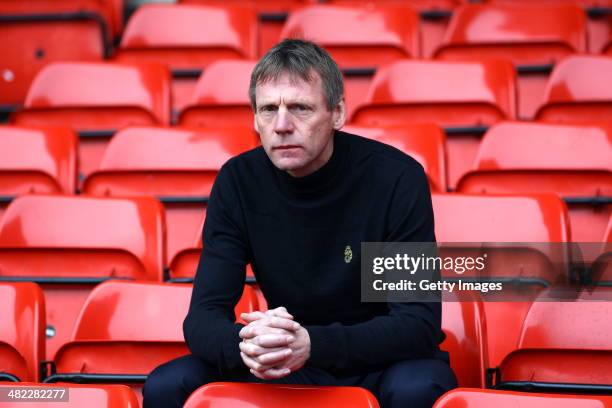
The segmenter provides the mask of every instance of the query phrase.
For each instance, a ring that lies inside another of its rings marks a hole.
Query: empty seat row
[[[359,96],[378,67],[398,59],[431,56],[442,59],[469,59],[487,57],[502,57],[510,60],[518,69],[521,92],[519,96],[520,117],[531,117],[540,101],[545,81],[555,63],[568,54],[587,52],[587,37],[594,39],[597,48],[609,49],[605,44],[612,36],[612,21],[605,20],[600,29],[586,31],[586,12],[576,4],[454,4],[450,2],[418,2],[413,4],[394,1],[365,3],[345,1],[309,5],[309,1],[295,2],[279,8],[292,11],[284,25],[277,17],[264,19],[263,26],[258,26],[256,9],[276,8],[254,2],[238,1],[231,3],[206,0],[190,0],[177,5],[153,4],[141,6],[130,19],[113,59],[117,61],[152,61],[164,64],[172,73],[174,106],[181,111],[188,102],[197,78],[215,60],[227,58],[253,59],[282,38],[297,36],[315,40],[330,51],[347,76],[347,90],[352,107],[360,102]],[[45,24],[12,14],[33,6],[11,6],[16,1],[9,1],[6,16],[30,24],[24,27],[14,24],[0,25],[10,40],[6,43],[8,59],[3,86],[8,92],[0,104],[20,104],[35,73],[50,61],[98,60],[108,54],[107,47],[83,28],[76,32],[81,43],[68,48],[60,46],[63,42],[48,33],[70,30],[55,29]],[[114,22],[117,18],[114,5],[118,0],[89,0],[89,10],[105,9],[110,17],[97,20]],[[38,0],[46,5],[39,7],[40,11],[50,13],[54,8],[45,4],[54,2]],[[75,9],[74,3],[88,3],[83,0],[72,0],[64,9]],[[65,24],[84,25],[81,20],[68,20]],[[420,19],[415,10],[421,10],[425,18]],[[504,26],[497,24],[499,20],[506,21]],[[118,24],[110,24],[115,31]],[[266,43],[257,45],[258,39]]]
[[[515,74],[511,66],[501,61],[471,62],[445,62],[401,60],[378,70],[362,104],[356,107],[351,117],[351,124],[373,126],[403,124],[427,121],[443,127],[448,137],[448,186],[453,189],[460,177],[471,168],[482,134],[494,123],[517,118]],[[159,65],[91,64],[73,64],[57,63],[45,68],[33,83],[26,101],[25,109],[12,115],[12,123],[19,125],[66,125],[75,129],[82,139],[81,170],[86,175],[97,168],[109,137],[125,126],[157,126],[170,124],[170,85],[167,71]],[[565,59],[555,67],[546,89],[545,102],[538,110],[537,121],[569,122],[606,121],[609,116],[612,97],[606,84],[612,80],[611,70],[612,61],[609,57],[573,56]],[[250,73],[254,63],[245,61],[224,61],[215,63],[201,76],[192,101],[179,115],[177,124],[190,127],[243,125],[252,128],[252,112],[247,94]],[[229,74],[235,79],[227,82]]]
[[[190,285],[178,284],[111,281],[98,285],[87,298],[70,339],[55,354],[53,363],[45,363],[42,375],[45,382],[109,382],[129,385],[138,390],[151,370],[158,365],[188,352],[182,333],[182,323],[189,303]],[[571,302],[534,301],[528,305],[524,319],[519,324],[517,342],[501,362],[493,385],[501,389],[569,390],[576,393],[609,391],[612,382],[606,361],[610,359],[610,292],[608,288],[586,293]],[[443,301],[442,327],[447,337],[440,348],[449,351],[452,365],[461,387],[483,388],[485,384],[485,369],[490,366],[487,353],[488,335],[507,331],[506,321],[487,318],[480,299],[466,296]],[[0,344],[15,353],[16,361],[27,358],[35,364],[39,362],[36,355],[19,348],[12,340],[10,329],[30,333],[36,328],[40,334],[44,317],[39,314],[36,321],[5,319],[10,332],[0,331]],[[1,298],[2,306],[10,309],[12,303],[24,307],[41,306],[40,291],[33,283],[0,283],[3,293],[15,293],[22,297],[18,304],[12,296]],[[255,292],[247,286],[235,313],[259,309]],[[4,358],[0,370],[8,374],[14,369],[11,358]],[[32,347],[36,339],[24,335]]]
[[[544,123],[500,122],[489,129],[482,140],[474,140],[473,152],[464,145],[468,142],[455,139],[455,145],[451,144],[452,134],[446,137],[440,128],[432,124],[390,124],[378,127],[348,126],[343,130],[389,144],[412,156],[422,164],[430,180],[432,192],[446,192],[449,186],[448,175],[452,173],[452,161],[447,160],[447,153],[461,141],[462,154],[454,156],[465,168],[456,184],[458,192],[479,194],[545,192],[557,194],[569,204],[572,221],[572,240],[576,242],[598,242],[602,237],[609,218],[612,193],[612,170],[609,158],[612,154],[612,129],[605,123],[575,125]],[[89,145],[85,138],[79,148],[82,159],[86,157],[92,148],[101,150],[100,164],[83,180],[82,191],[86,194],[101,196],[154,196],[165,205],[168,230],[168,262],[196,236],[214,179],[222,164],[230,158],[257,146],[257,136],[248,128],[213,127],[199,128],[130,127],[119,131],[105,148]],[[1,194],[0,214],[12,198],[28,193],[58,193],[71,194],[77,191],[77,143],[75,133],[68,128],[54,127],[25,128],[0,126],[0,166]]]

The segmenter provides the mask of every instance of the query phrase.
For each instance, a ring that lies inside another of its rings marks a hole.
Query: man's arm
[[[325,326],[306,326],[310,337],[311,347],[308,365],[339,372],[354,369],[374,369],[401,360],[432,357],[443,337],[441,330],[441,303],[415,303],[388,303],[389,313],[359,324],[348,326],[337,323]],[[388,213],[388,231],[387,242],[435,242],[433,213],[429,188],[427,178],[421,167],[416,168],[413,166],[400,177]]]
[[[245,267],[248,261],[248,247],[244,227],[243,217],[229,171],[224,166],[219,173],[214,184],[208,204],[206,219],[203,234],[203,248],[195,278],[189,311],[183,325],[184,336],[188,346],[193,354],[216,366],[222,374],[238,374],[249,372],[241,359],[238,345],[241,340],[238,334],[243,326],[235,323],[234,308],[242,295],[245,279]]]

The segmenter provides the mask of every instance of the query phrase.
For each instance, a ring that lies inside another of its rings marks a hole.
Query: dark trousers
[[[391,365],[385,370],[358,376],[338,378],[320,369],[310,367],[306,367],[280,379],[269,381],[263,381],[250,374],[242,378],[221,378],[215,367],[192,355],[187,355],[171,361],[156,368],[149,376],[144,386],[144,408],[169,407],[181,407],[192,392],[201,386],[210,382],[225,381],[288,384],[296,384],[330,386],[356,386],[366,388],[376,396],[382,408],[430,408],[439,396],[457,386],[455,377],[449,365],[444,361],[437,359],[406,360]]]

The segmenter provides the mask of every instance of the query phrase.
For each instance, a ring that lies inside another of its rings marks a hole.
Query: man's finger
[[[250,339],[252,343],[258,346],[263,347],[269,348],[274,347],[285,347],[295,341],[295,337],[290,335],[268,334],[263,334]]]
[[[263,325],[247,325],[240,330],[239,335],[242,339],[251,339],[257,336],[267,334],[292,335],[293,333],[287,330],[274,328]]]
[[[269,316],[276,316],[292,320],[293,316],[289,313],[288,313],[286,308],[281,306],[277,308],[266,311],[265,314]]]
[[[266,365],[277,365],[284,362],[292,353],[292,349],[286,349],[278,351],[267,353],[256,357],[253,359],[261,364]]]
[[[281,369],[275,368],[271,368],[263,372],[259,371],[251,370],[251,373],[255,376],[261,379],[266,380],[276,379],[284,377],[291,373],[290,369],[285,368]]]
[[[280,317],[274,316],[269,316],[261,322],[270,327],[278,328],[287,330],[294,331],[298,330],[301,326],[300,324],[292,320]]]
[[[261,347],[251,342],[244,341],[239,343],[239,347],[242,352],[251,357],[256,357],[268,353],[275,352],[283,350],[290,350],[287,348],[281,347],[273,348]]]
[[[241,352],[240,354],[242,359],[246,366],[250,368],[251,369],[258,371],[264,371],[268,369],[273,368],[271,366],[262,364],[254,359]]]
[[[241,313],[240,318],[241,316],[241,319],[248,323],[261,319],[267,316],[265,313],[258,311],[253,311],[255,312],[245,313]]]

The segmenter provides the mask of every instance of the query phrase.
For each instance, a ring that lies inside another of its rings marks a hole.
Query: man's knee
[[[422,360],[413,360],[400,362],[393,365],[383,372],[379,385],[379,398],[382,408],[409,407],[420,408],[430,408],[441,395],[457,386],[456,379],[449,365],[443,361],[435,359],[424,359]]]
[[[149,375],[143,387],[143,402],[145,407],[152,407],[163,406],[170,407],[175,406],[180,407],[192,392],[202,385],[215,381],[216,377],[214,367],[194,356],[187,355],[168,362],[154,369]]]

